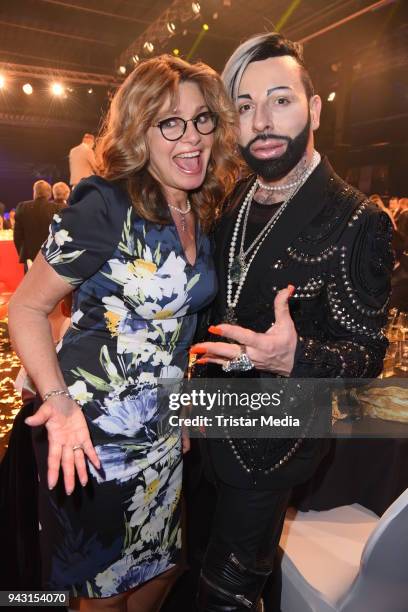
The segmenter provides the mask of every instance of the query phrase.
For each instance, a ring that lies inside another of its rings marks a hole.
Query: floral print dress
[[[158,425],[157,378],[183,378],[196,324],[196,313],[213,299],[216,291],[216,278],[208,237],[196,228],[197,257],[193,266],[186,259],[174,224],[161,226],[145,221],[134,214],[129,198],[122,187],[93,176],[81,182],[74,191],[72,205],[53,219],[49,237],[42,249],[43,255],[56,272],[74,287],[71,326],[57,348],[59,363],[70,392],[83,409],[101,465],[98,471],[88,462],[90,481],[83,489],[78,481],[72,496],[65,496],[61,477],[56,489],[49,491],[46,485],[47,441],[45,428],[36,428],[33,434],[39,477],[40,536],[44,589],[68,589],[74,595],[93,597],[111,596],[137,586],[169,568],[177,562],[181,545],[179,516],[182,464],[179,435],[164,435]]]

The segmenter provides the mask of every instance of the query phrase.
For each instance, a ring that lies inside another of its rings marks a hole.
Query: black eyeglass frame
[[[184,135],[186,131],[188,122],[192,122],[197,132],[201,135],[208,135],[212,133],[216,130],[218,123],[218,114],[210,111],[203,111],[193,118],[186,120],[180,117],[175,116],[166,118],[156,124],[152,125],[159,128],[163,137],[167,140],[173,142],[181,139]],[[184,128],[181,135],[176,138],[168,138],[163,132],[163,124],[170,120],[177,120],[175,119],[182,121],[184,125]],[[207,114],[211,117],[214,122],[214,126],[211,130],[207,132],[201,132],[197,125],[199,119],[203,114]]]

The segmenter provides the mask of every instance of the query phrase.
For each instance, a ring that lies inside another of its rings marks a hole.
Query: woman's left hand
[[[297,333],[289,311],[288,300],[294,290],[292,285],[278,292],[274,301],[275,317],[275,322],[266,333],[258,333],[236,325],[224,324],[209,328],[209,332],[228,338],[237,342],[237,344],[220,342],[206,342],[195,345],[191,348],[191,353],[201,355],[196,363],[215,363],[223,366],[228,361],[240,356],[243,346],[246,353],[256,369],[273,372],[280,375],[289,376],[293,368],[294,358],[297,342]]]

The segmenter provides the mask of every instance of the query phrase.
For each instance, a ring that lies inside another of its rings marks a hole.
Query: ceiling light
[[[140,60],[140,58],[138,54],[135,54],[132,56],[132,60],[134,64],[137,64]]]
[[[199,2],[192,2],[191,6],[192,10],[195,15],[199,15],[201,8]]]
[[[209,25],[205,23],[202,25],[202,29],[205,31],[208,31],[209,29]]]
[[[87,91],[88,94],[92,94],[93,93],[93,89],[91,88],[90,87]]]
[[[213,20],[217,20],[218,18],[218,12],[214,12],[212,16]]]
[[[5,86],[6,81],[4,76],[2,75],[0,75],[0,89],[4,88]]]
[[[144,50],[149,53],[152,53],[154,49],[154,46],[152,42],[146,41],[143,46]]]
[[[27,95],[31,95],[33,92],[33,88],[31,84],[29,83],[25,83],[22,88],[23,92]]]
[[[126,66],[122,65],[120,66],[119,66],[118,70],[119,74],[125,75],[126,73]]]
[[[334,101],[334,100],[336,96],[336,92],[332,92],[328,95],[327,100],[330,102]]]
[[[173,55],[177,56],[181,53],[180,52],[178,48],[174,48],[176,49],[173,49]]]
[[[58,82],[54,82],[51,86],[51,90],[52,94],[58,97],[61,97],[64,93],[64,88],[62,84]]]
[[[174,22],[168,22],[166,26],[168,31],[170,34],[174,34],[176,30],[176,26]]]

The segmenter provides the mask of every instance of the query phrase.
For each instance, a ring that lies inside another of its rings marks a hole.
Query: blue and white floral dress
[[[163,226],[147,222],[134,214],[129,197],[121,187],[95,176],[81,182],[75,189],[72,205],[60,215],[55,215],[48,240],[41,251],[52,268],[75,288],[73,296],[72,324],[58,348],[58,360],[70,392],[83,409],[102,467],[99,472],[89,463],[90,481],[84,489],[77,483],[72,496],[64,495],[62,477],[53,492],[47,489],[47,442],[45,428],[36,428],[33,435],[39,475],[40,536],[44,587],[48,589],[69,589],[74,596],[107,597],[135,587],[168,569],[177,562],[181,545],[179,518],[182,462],[179,436],[159,434],[156,378],[181,378],[187,365],[188,353],[196,326],[196,313],[211,301],[216,291],[216,279],[209,238],[196,228],[197,259],[193,267],[186,259],[174,224]]]

